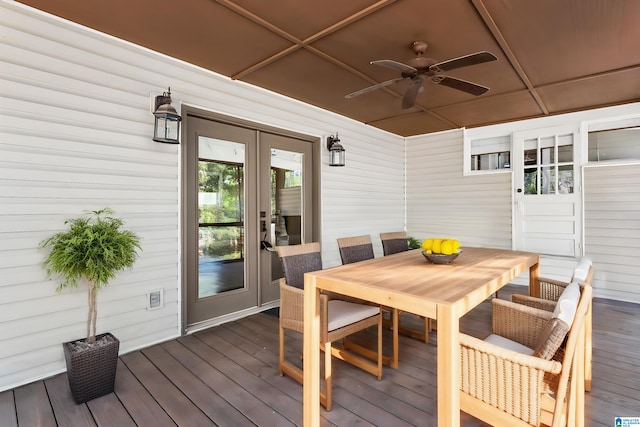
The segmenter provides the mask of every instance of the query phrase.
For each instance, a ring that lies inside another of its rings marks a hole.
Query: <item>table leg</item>
[[[438,324],[437,337],[437,385],[438,427],[460,427],[460,395],[459,388],[460,384],[459,325],[458,310],[454,305],[438,304],[437,309],[437,320]]]
[[[539,266],[539,262],[530,267],[529,272],[529,284],[530,296],[536,297],[540,297],[540,287],[538,282],[539,280],[539,274],[540,270]]]
[[[319,290],[316,286],[316,278],[305,275],[304,286],[305,290],[304,295],[304,320],[303,351],[304,358],[303,363],[303,425],[310,427],[319,427],[320,423],[320,351],[319,347],[320,339],[320,315]]]

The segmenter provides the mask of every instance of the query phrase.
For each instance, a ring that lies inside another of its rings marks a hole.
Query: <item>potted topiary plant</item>
[[[48,277],[59,276],[62,280],[57,289],[57,293],[66,288],[76,288],[82,280],[88,284],[88,306],[87,337],[63,344],[69,382],[72,394],[76,403],[82,403],[100,396],[113,392],[115,379],[119,346],[119,340],[109,333],[96,336],[97,305],[97,290],[107,285],[116,273],[126,268],[131,268],[138,256],[137,250],[141,249],[139,237],[132,232],[121,228],[124,224],[123,220],[114,216],[114,212],[109,207],[96,211],[90,211],[90,215],[66,220],[67,229],[57,233],[41,242],[41,248],[50,248],[50,253],[43,263]]]

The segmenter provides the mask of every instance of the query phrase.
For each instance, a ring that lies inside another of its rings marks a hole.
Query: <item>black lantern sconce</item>
[[[179,136],[181,116],[177,112],[171,104],[171,95],[170,88],[168,88],[168,92],[165,92],[161,95],[155,97],[155,106],[153,115],[155,116],[154,135],[153,140],[157,142],[173,144],[179,144]]]
[[[345,150],[341,144],[337,132],[336,135],[327,137],[327,148],[330,152],[329,166],[345,166]]]

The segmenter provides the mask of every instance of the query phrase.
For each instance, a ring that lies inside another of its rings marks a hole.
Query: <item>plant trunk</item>
[[[89,301],[89,308],[87,326],[87,342],[91,343],[95,342],[97,314],[97,310],[96,301],[97,290],[92,282],[89,282],[89,291],[88,295]]]

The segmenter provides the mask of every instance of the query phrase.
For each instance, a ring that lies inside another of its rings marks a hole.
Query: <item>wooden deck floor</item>
[[[289,378],[279,376],[277,369],[277,318],[267,314],[258,314],[185,337],[121,356],[118,368],[115,392],[82,405],[73,404],[65,374],[0,393],[0,426],[215,426],[287,426],[302,425],[302,387]],[[385,367],[383,380],[379,381],[372,376],[339,361],[334,362],[334,406],[331,412],[322,411],[324,426],[436,426],[435,332],[428,345],[402,336],[401,342],[400,367],[396,370]],[[586,395],[586,426],[613,426],[615,416],[640,416],[640,305],[595,299],[594,304],[594,370],[593,391]],[[469,334],[482,337],[490,331],[490,304],[488,300],[464,317],[461,328]],[[288,359],[295,359],[302,344],[299,336],[290,335]],[[508,298],[511,292],[523,292],[525,288],[509,286],[499,293],[501,298]],[[463,426],[482,426],[478,421],[463,415]]]

